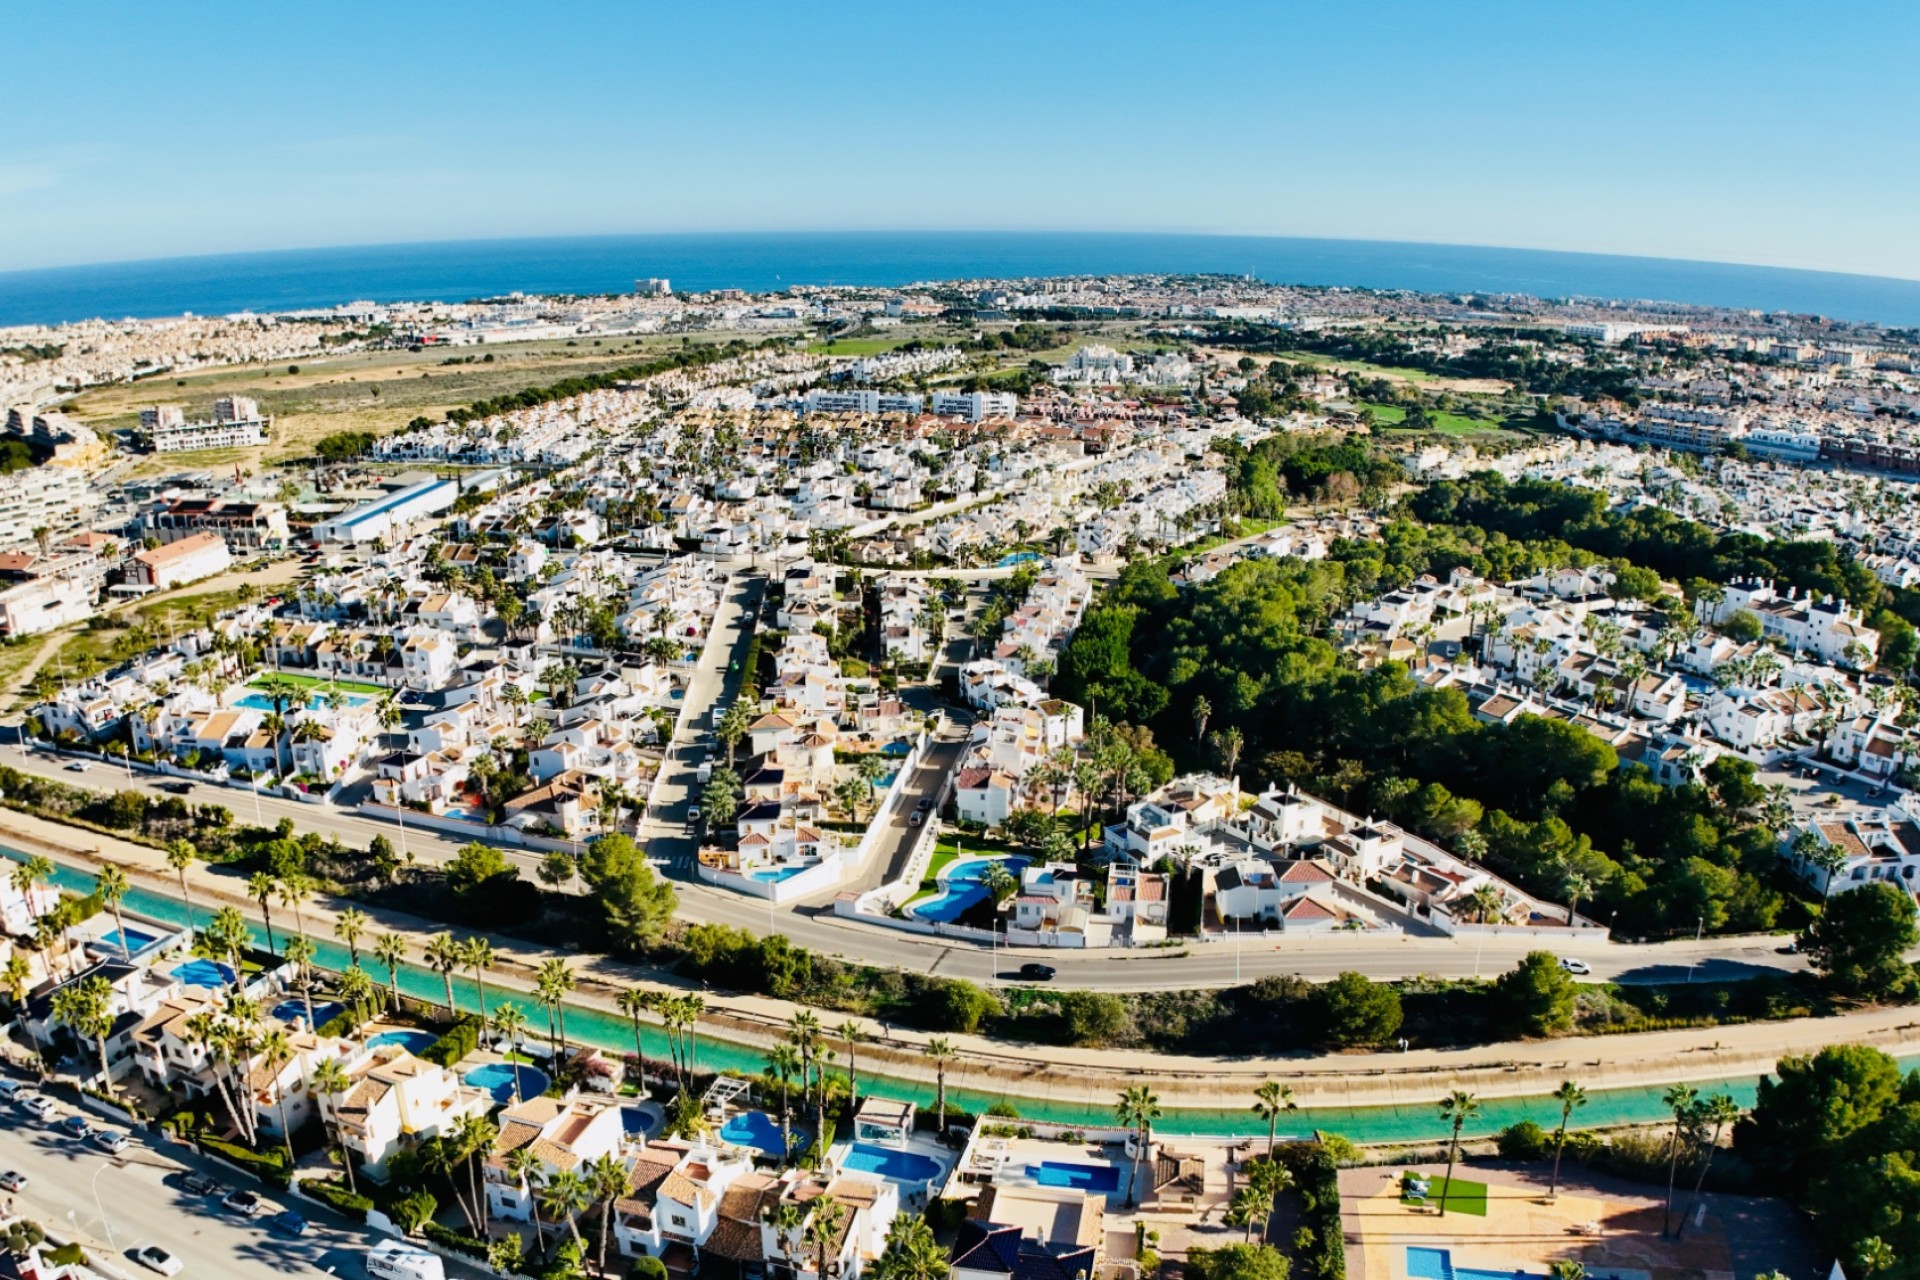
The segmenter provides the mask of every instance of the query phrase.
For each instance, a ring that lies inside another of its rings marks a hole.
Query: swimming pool
[[[777,1119],[765,1112],[756,1110],[738,1113],[728,1118],[719,1131],[721,1139],[733,1145],[754,1148],[768,1155],[784,1156],[787,1150],[783,1145],[781,1129]],[[804,1139],[799,1130],[794,1128],[793,1133],[797,1141],[796,1145],[804,1145]]]
[[[1448,1249],[1409,1246],[1406,1251],[1408,1275],[1415,1280],[1546,1280],[1541,1275],[1516,1268],[1510,1271],[1498,1271],[1452,1266]]]
[[[171,975],[187,985],[205,988],[210,990],[232,984],[236,978],[231,966],[207,959],[197,958],[178,965],[171,971]]]
[[[855,1141],[840,1164],[843,1170],[874,1174],[893,1181],[919,1183],[929,1183],[940,1174],[942,1167],[939,1162],[927,1156],[908,1151],[901,1151]]]
[[[271,1017],[289,1023],[305,1019],[307,1015],[305,1002],[301,999],[294,998],[281,1001],[271,1011]],[[313,1005],[313,1020],[309,1030],[314,1030],[325,1025],[345,1010],[344,1006],[336,1002],[320,1002]]]
[[[122,952],[124,945],[125,951],[138,952],[158,941],[158,936],[129,928],[123,931],[118,929],[110,931],[101,937],[97,945],[116,953]]]
[[[272,699],[261,693],[248,693],[237,700],[235,706],[271,712],[275,709]],[[328,706],[325,691],[316,691],[310,695],[306,705],[308,709],[319,709]],[[371,696],[342,693],[347,706],[360,706],[372,701]],[[290,711],[298,708],[289,707]]]
[[[546,1071],[524,1064],[511,1064],[502,1062],[483,1065],[468,1072],[462,1079],[466,1085],[489,1090],[498,1104],[511,1103],[515,1095],[515,1080],[517,1072],[520,1098],[537,1097],[545,1093],[551,1081]]]
[[[914,903],[910,912],[920,919],[944,922],[956,920],[965,910],[986,897],[988,892],[983,882],[989,868],[999,862],[1017,878],[1029,862],[1026,858],[1010,857],[1005,859],[971,858],[957,860],[942,871],[939,878],[944,890],[937,896]]]
[[[1113,1166],[1044,1161],[1038,1164],[1027,1166],[1026,1172],[1033,1181],[1042,1186],[1106,1193],[1116,1192],[1120,1186],[1121,1171]]]
[[[780,867],[752,872],[750,878],[756,881],[774,883],[782,882],[810,868],[797,866],[784,866]]]
[[[389,1045],[397,1045],[404,1048],[411,1054],[417,1055],[423,1052],[440,1038],[433,1032],[421,1030],[395,1030],[380,1033],[370,1038],[367,1042],[368,1048],[376,1048]]]
[[[632,1104],[621,1107],[623,1128],[627,1136],[640,1137],[650,1133],[659,1125],[659,1118],[651,1108]]]

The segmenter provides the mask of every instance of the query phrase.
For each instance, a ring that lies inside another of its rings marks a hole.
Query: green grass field
[[[347,680],[333,680],[281,672],[280,677],[296,687],[323,690],[337,688],[344,693],[361,694],[377,697],[385,697],[389,691],[377,685]],[[264,674],[249,681],[249,687],[259,689],[268,676]]]
[[[1425,1202],[1438,1207],[1443,1203],[1446,1211],[1484,1217],[1487,1213],[1487,1184],[1457,1178],[1452,1180],[1442,1177],[1431,1180],[1432,1193]],[[1402,1204],[1416,1203],[1403,1196]]]

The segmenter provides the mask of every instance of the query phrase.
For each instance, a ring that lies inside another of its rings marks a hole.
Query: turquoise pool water
[[[120,955],[123,950],[136,953],[151,945],[159,939],[157,935],[130,928],[123,930],[111,930],[104,934],[97,945],[105,948],[113,954]]]
[[[375,1048],[390,1045],[397,1045],[405,1049],[411,1054],[418,1055],[437,1041],[438,1037],[432,1032],[420,1030],[396,1030],[377,1034],[367,1041],[368,1047]]]
[[[873,1174],[893,1181],[926,1184],[938,1176],[942,1168],[940,1162],[921,1154],[857,1142],[852,1144],[840,1165],[843,1170]]]
[[[750,879],[762,882],[778,883],[797,875],[809,868],[793,866],[792,865],[752,872]]]
[[[1027,1166],[1026,1172],[1038,1185],[1112,1194],[1120,1188],[1121,1171],[1113,1166],[1047,1161],[1037,1164]]]
[[[462,1078],[464,1083],[470,1086],[489,1090],[497,1103],[510,1104],[515,1096],[515,1081],[517,1072],[519,1097],[523,1099],[543,1095],[549,1086],[550,1078],[546,1072],[526,1064],[491,1063],[473,1069]]]
[[[1447,1138],[1450,1129],[1430,1103],[1383,1107],[1311,1107],[1289,1113],[1286,1136],[1307,1136],[1317,1130],[1332,1131],[1364,1144],[1431,1141]],[[1025,1097],[1017,1089],[995,1092],[948,1089],[949,1103],[977,1114],[999,1101],[1012,1104],[1026,1120],[1075,1126],[1113,1124],[1112,1107]],[[1662,1100],[1665,1084],[1635,1088],[1591,1091],[1589,1104],[1576,1113],[1576,1123],[1586,1126],[1657,1123],[1671,1117]],[[1155,1130],[1166,1135],[1264,1136],[1264,1127],[1250,1113],[1252,1081],[1244,1083],[1248,1098],[1215,1109],[1170,1108]],[[1559,1121],[1559,1105],[1548,1095],[1483,1099],[1481,1114],[1462,1132],[1482,1138],[1527,1118],[1551,1130]],[[634,1051],[631,1022],[615,1013],[568,1005],[567,1023],[570,1040],[620,1054]],[[701,1034],[693,1043],[695,1070],[765,1071],[764,1052]],[[123,910],[134,917],[176,927],[186,924],[186,912],[177,898],[136,886],[126,894]],[[933,1084],[897,1080],[863,1069],[863,1090],[929,1107],[935,1102]],[[397,975],[402,993],[436,1006],[444,1000],[441,976],[415,964],[405,964]],[[1745,1107],[1752,1104],[1757,1086],[1754,1076],[1694,1082],[1702,1093],[1726,1091]],[[315,937],[317,965],[340,972],[351,963],[346,947]],[[57,863],[53,884],[78,893],[92,892],[93,876]],[[546,1015],[530,998],[489,988],[489,1004],[513,1003],[538,1026]],[[670,1056],[664,1035],[652,1025],[642,1027],[642,1044],[648,1059],[665,1060]],[[454,980],[455,1002],[468,1011],[478,1011],[478,990],[468,977]],[[1899,1060],[1903,1071],[1920,1068],[1920,1054]],[[0,854],[19,862],[26,855],[0,848]],[[213,962],[190,961],[179,970]]]
[[[765,1112],[756,1110],[738,1113],[728,1118],[719,1131],[720,1137],[725,1141],[734,1145],[754,1148],[768,1155],[782,1156],[786,1153],[778,1120]],[[799,1130],[794,1129],[794,1136],[800,1137]]]
[[[957,859],[941,872],[940,881],[944,888],[938,896],[912,904],[911,914],[922,919],[940,922],[950,922],[957,919],[966,909],[985,898],[988,892],[983,883],[987,870],[997,862],[1003,862],[1007,870],[1017,878],[1029,862],[1027,858],[1010,857],[1003,859],[981,858]]]
[[[1520,1269],[1505,1271],[1453,1267],[1448,1249],[1409,1246],[1406,1250],[1407,1271],[1412,1280],[1546,1280],[1543,1276]]]
[[[197,958],[178,965],[171,971],[171,975],[186,984],[211,990],[231,984],[236,977],[230,966],[210,960]]]
[[[268,696],[258,693],[248,693],[237,700],[235,705],[268,712],[274,711],[274,703]],[[358,707],[374,700],[370,695],[343,693],[346,705]],[[323,691],[317,691],[310,695],[306,705],[310,709],[318,709],[327,706],[327,699]]]
[[[284,1022],[291,1023],[306,1018],[306,1006],[304,1000],[294,998],[280,1001],[271,1011],[271,1016]],[[321,1002],[313,1005],[313,1019],[311,1029],[316,1029],[324,1025],[343,1012],[343,1005],[333,1002]]]

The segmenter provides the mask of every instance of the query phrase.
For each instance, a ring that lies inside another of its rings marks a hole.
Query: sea
[[[762,293],[801,284],[882,286],[965,278],[1138,273],[1229,273],[1281,284],[1407,289],[1442,294],[1478,293],[1678,302],[1807,314],[1897,326],[1920,326],[1920,281],[1758,266],[1596,254],[1378,241],[1238,236],[1094,233],[848,233],[667,234],[433,242],[170,258],[0,273],[0,325],[328,307],[352,301],[462,301],[511,293],[612,293],[629,291],[637,277],[666,277],[680,293],[732,287]]]

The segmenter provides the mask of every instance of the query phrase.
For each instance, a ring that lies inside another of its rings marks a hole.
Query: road
[[[221,1208],[216,1199],[194,1195],[177,1186],[179,1173],[188,1169],[209,1174],[231,1188],[260,1188],[251,1178],[207,1160],[183,1146],[134,1134],[132,1144],[117,1157],[91,1143],[67,1138],[10,1105],[0,1104],[0,1167],[27,1175],[27,1186],[12,1198],[15,1210],[64,1237],[77,1238],[94,1257],[130,1277],[152,1277],[129,1256],[133,1250],[155,1243],[183,1260],[182,1280],[222,1277],[244,1280],[311,1271],[322,1274],[364,1275],[360,1255],[383,1236],[349,1222],[323,1206],[275,1192],[263,1192],[276,1206],[296,1208],[310,1222],[308,1233],[297,1239],[273,1235],[262,1225]],[[481,1272],[448,1263],[449,1273],[479,1276]],[[90,1115],[96,1127],[120,1127]]]

